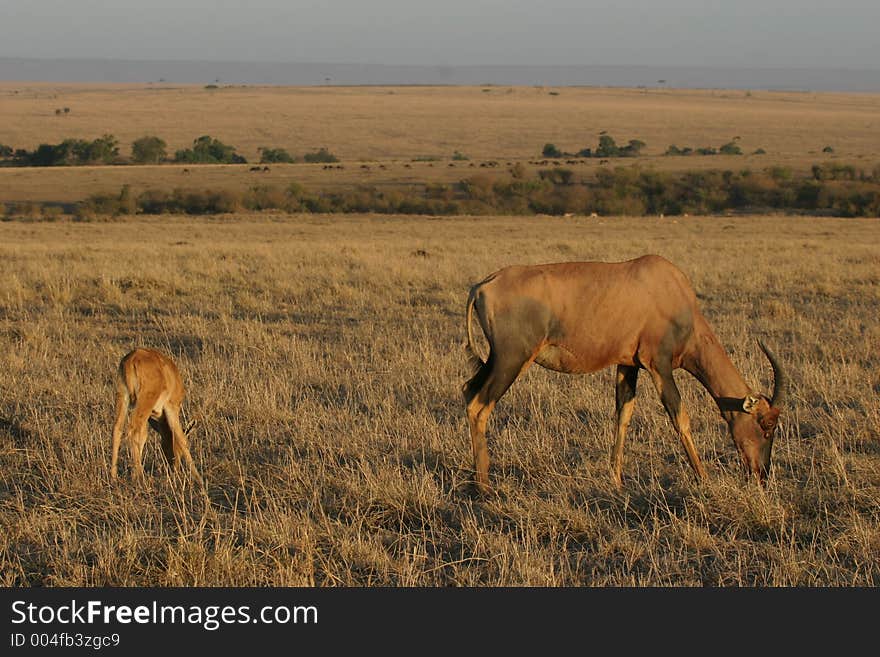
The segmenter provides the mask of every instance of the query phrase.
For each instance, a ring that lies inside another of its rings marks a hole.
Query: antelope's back
[[[517,317],[517,323],[537,328],[538,323],[547,341],[572,353],[585,372],[613,363],[629,363],[643,344],[672,344],[673,351],[689,337],[696,311],[696,296],[686,276],[668,260],[656,255],[647,255],[632,260],[620,262],[569,262],[507,267],[487,278],[481,286],[480,294],[488,315],[494,318]]]
[[[173,360],[161,352],[153,349],[145,348],[136,348],[124,356],[120,364],[120,375],[134,398],[139,392],[148,388],[162,391],[164,397],[178,403],[184,398],[185,392],[180,373]]]

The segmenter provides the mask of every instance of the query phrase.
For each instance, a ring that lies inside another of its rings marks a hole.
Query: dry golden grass
[[[880,436],[878,432],[880,273],[880,229],[876,221],[770,217],[657,219],[451,218],[244,215],[219,218],[0,224],[0,520],[0,584],[7,585],[723,585],[876,585],[880,580]],[[696,484],[655,394],[643,376],[627,447],[624,489],[618,492],[608,474],[614,403],[611,371],[576,378],[533,368],[502,400],[488,427],[495,497],[477,499],[470,493],[471,458],[459,387],[466,377],[464,306],[469,284],[502,265],[577,259],[617,260],[657,252],[678,263],[692,279],[707,317],[748,381],[766,391],[771,371],[754,343],[758,336],[773,346],[790,373],[792,388],[775,448],[773,477],[766,492],[742,477],[731,442],[708,395],[685,373],[678,376],[710,479]],[[147,447],[148,489],[107,480],[115,366],[122,354],[137,344],[165,349],[177,358],[190,392],[185,408],[200,424],[192,440],[193,455],[208,484],[209,505],[183,475],[167,478],[155,434]]]
[[[165,138],[170,153],[191,146],[194,138],[207,134],[235,147],[252,162],[258,161],[258,147],[284,147],[297,156],[324,146],[344,160],[345,170],[326,171],[319,165],[273,166],[270,173],[251,174],[246,166],[190,167],[191,174],[183,176],[179,165],[156,167],[82,167],[44,171],[0,168],[0,201],[77,201],[89,194],[115,192],[125,183],[138,192],[149,187],[169,188],[177,186],[245,189],[252,184],[299,182],[315,188],[362,183],[391,184],[458,180],[472,172],[463,162],[450,169],[449,159],[457,149],[473,160],[525,161],[539,157],[544,143],[551,142],[568,152],[596,146],[600,131],[608,131],[621,145],[634,138],[648,143],[641,164],[663,169],[764,167],[775,163],[806,170],[814,163],[834,160],[873,167],[880,149],[880,94],[861,94],[578,88],[551,89],[530,87],[234,87],[209,90],[200,86],[100,85],[1,82],[0,87],[0,143],[31,150],[41,143],[57,143],[67,137],[94,139],[108,132],[119,138],[122,154],[129,155],[131,141],[148,134]],[[716,147],[738,136],[745,156],[662,157],[667,146]],[[359,161],[382,161],[388,168],[361,171]],[[416,157],[443,157],[441,162],[404,164]],[[578,168],[586,173],[599,166],[594,160]],[[56,108],[70,107],[69,115],[55,116]],[[821,153],[827,144],[836,150],[832,155]],[[763,147],[767,156],[747,155]]]

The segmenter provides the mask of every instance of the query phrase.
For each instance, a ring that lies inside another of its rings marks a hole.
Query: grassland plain
[[[297,157],[324,146],[343,160],[344,169],[325,170],[321,164],[272,165],[270,172],[250,173],[248,165],[189,166],[185,175],[180,165],[121,167],[0,168],[0,202],[80,201],[92,193],[117,193],[126,184],[136,194],[146,189],[179,187],[245,190],[256,184],[284,185],[294,181],[312,188],[338,188],[361,184],[400,185],[458,181],[473,172],[469,165],[495,160],[502,165],[490,175],[506,172],[506,162],[521,162],[532,174],[545,142],[569,152],[596,147],[601,132],[607,132],[622,145],[635,138],[647,143],[638,165],[659,170],[763,168],[774,164],[806,172],[815,163],[840,162],[871,170],[880,151],[880,95],[753,91],[516,87],[222,87],[210,90],[198,85],[103,85],[0,82],[0,143],[33,151],[40,143],[58,143],[66,138],[95,139],[108,132],[119,138],[121,155],[129,156],[132,141],[153,134],[167,141],[169,154],[192,145],[194,138],[207,134],[233,146],[251,162],[259,160],[259,147],[285,148]],[[743,156],[663,157],[668,145],[717,148],[737,137]],[[576,176],[591,175],[601,165],[595,158],[575,166]],[[469,162],[450,160],[457,150],[471,158]],[[363,169],[361,162],[382,164]],[[760,147],[766,155],[752,155]],[[71,112],[55,114],[66,106]]]
[[[0,536],[0,585],[50,585],[353,585],[357,586],[526,585],[876,585],[880,576],[880,356],[880,227],[876,220],[774,217],[588,218],[512,217],[451,218],[252,214],[202,218],[126,217],[110,222],[0,222]],[[626,450],[624,487],[617,490],[608,476],[614,405],[612,371],[572,377],[533,368],[505,395],[488,426],[495,496],[473,497],[470,447],[459,389],[466,377],[464,308],[469,285],[506,264],[582,259],[622,260],[648,252],[663,254],[689,274],[707,317],[745,377],[756,389],[769,390],[773,377],[754,340],[760,337],[773,347],[791,376],[791,392],[776,441],[773,476],[766,491],[742,476],[732,443],[709,396],[686,373],[677,376],[710,479],[696,483],[652,388],[643,376]],[[177,357],[190,393],[184,409],[200,423],[191,440],[194,457],[207,482],[208,503],[182,474],[167,478],[155,434],[146,449],[147,488],[129,482],[126,453],[121,483],[110,485],[108,471],[114,372],[120,357],[137,344],[162,348]]]

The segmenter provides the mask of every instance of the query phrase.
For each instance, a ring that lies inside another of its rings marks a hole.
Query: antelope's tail
[[[466,348],[472,375],[462,386],[462,392],[468,404],[482,389],[492,369],[490,362],[492,357],[491,352],[486,361],[478,354],[474,341],[472,328],[473,310],[480,285],[476,285],[471,290],[468,298],[466,311],[467,331],[467,341]]]
[[[467,343],[466,347],[472,367],[475,371],[486,362],[477,352],[473,338],[472,324],[473,312],[476,296],[479,286],[472,287],[469,293],[466,310]]]
[[[137,364],[136,360],[126,357],[120,362],[118,374],[118,388],[125,387],[127,395],[134,401],[138,398],[139,379],[136,368]]]

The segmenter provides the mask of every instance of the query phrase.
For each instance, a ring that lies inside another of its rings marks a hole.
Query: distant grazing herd
[[[554,166],[587,164],[588,160],[580,159],[554,160],[542,159],[544,160],[529,160],[527,164],[535,166]],[[453,168],[458,166],[472,168],[494,168],[502,165],[498,160],[488,160],[477,163],[473,162],[462,163],[449,162],[446,167]],[[375,168],[384,170],[389,167],[385,164],[364,164],[359,167],[362,171],[369,171]],[[265,165],[255,166],[248,167],[248,172],[270,172],[270,167]],[[345,170],[344,164],[323,164],[322,170]],[[597,162],[603,166],[608,163],[608,159],[602,159]],[[190,173],[191,169],[187,167],[182,169],[181,173],[186,174]],[[410,163],[404,163],[403,167],[408,169],[413,167]],[[509,168],[515,164],[507,160],[506,164]],[[435,162],[429,161],[426,166],[433,167]]]

